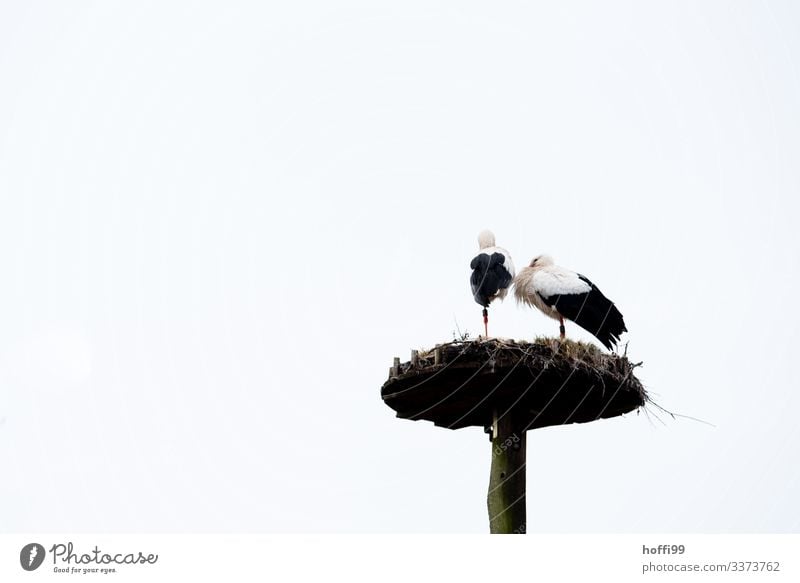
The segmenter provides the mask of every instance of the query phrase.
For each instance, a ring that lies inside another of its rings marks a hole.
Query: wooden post
[[[492,428],[492,458],[487,503],[490,522],[490,533],[495,534],[526,534],[526,432],[516,428],[509,413],[498,419],[495,412]]]

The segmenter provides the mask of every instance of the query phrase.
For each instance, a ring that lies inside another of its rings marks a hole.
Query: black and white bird
[[[517,301],[537,308],[546,315],[560,321],[560,336],[563,341],[565,335],[564,318],[571,320],[595,336],[608,350],[616,345],[621,334],[627,331],[622,315],[615,305],[585,276],[554,264],[550,256],[540,255],[532,260],[529,266],[522,269],[514,281],[514,291]]]
[[[473,296],[476,302],[483,307],[483,318],[486,337],[488,337],[488,307],[495,298],[503,299],[506,295],[509,287],[515,276],[515,271],[510,255],[506,250],[495,245],[495,236],[490,230],[484,230],[479,234],[478,238],[480,253],[472,259],[470,266],[472,270],[470,281]]]

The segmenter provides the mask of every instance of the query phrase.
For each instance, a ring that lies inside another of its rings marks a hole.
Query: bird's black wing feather
[[[606,348],[610,349],[619,341],[619,337],[622,333],[627,331],[622,315],[611,300],[605,297],[599,289],[587,278],[579,274],[579,278],[588,284],[591,288],[589,292],[577,294],[560,294],[547,297],[539,295],[548,306],[555,306],[561,315],[577,324],[597,337]]]
[[[505,289],[510,285],[512,277],[505,265],[505,255],[495,252],[491,256],[485,253],[478,254],[471,262],[470,266],[473,271],[470,280],[473,296],[476,302],[484,307],[488,307],[490,302],[501,289]]]

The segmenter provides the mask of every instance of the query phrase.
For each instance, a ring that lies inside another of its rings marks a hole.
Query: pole
[[[506,414],[498,419],[495,411],[492,429],[492,458],[487,503],[490,522],[490,533],[495,534],[526,534],[526,467],[526,432],[515,428],[510,414]]]

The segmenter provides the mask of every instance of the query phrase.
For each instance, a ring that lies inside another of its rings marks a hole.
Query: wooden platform
[[[648,395],[633,373],[635,366],[624,356],[605,353],[592,344],[544,339],[531,343],[497,339],[456,341],[440,345],[427,352],[412,351],[412,360],[401,364],[397,358],[381,391],[382,400],[401,418],[432,421],[435,425],[452,429],[474,426],[488,427],[492,424],[494,411],[500,417],[511,416],[518,430],[573,423],[581,423],[618,416],[635,410],[645,404]]]

